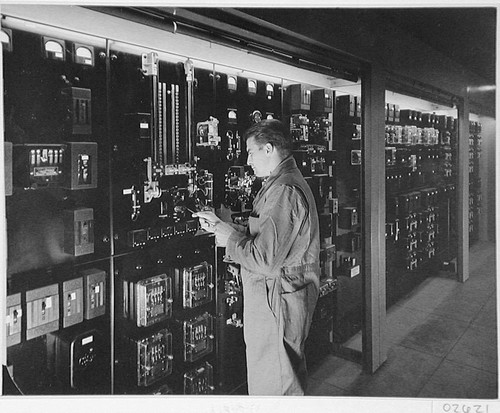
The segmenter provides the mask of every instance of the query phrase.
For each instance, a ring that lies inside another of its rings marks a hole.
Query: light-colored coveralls
[[[246,345],[248,388],[250,395],[301,395],[305,392],[307,375],[305,362],[304,349],[319,291],[319,254],[320,246],[318,216],[312,192],[297,167],[293,157],[289,156],[281,162],[268,178],[255,198],[246,233],[236,231],[231,234],[227,242],[226,253],[229,258],[241,265],[244,301],[244,337]]]

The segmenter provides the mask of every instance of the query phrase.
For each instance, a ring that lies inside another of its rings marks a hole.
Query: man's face
[[[270,172],[269,155],[268,157],[269,152],[267,148],[268,144],[261,147],[257,145],[253,137],[250,137],[247,141],[247,151],[248,153],[247,164],[251,166],[254,172],[257,177],[265,177],[269,176]]]

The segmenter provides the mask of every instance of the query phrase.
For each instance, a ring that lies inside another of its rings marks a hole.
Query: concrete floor
[[[498,399],[498,377],[495,244],[480,242],[471,247],[470,262],[470,278],[466,283],[460,283],[446,275],[428,278],[406,297],[387,311],[387,360],[373,375],[363,372],[361,365],[330,355],[315,370],[311,371],[307,396],[346,396],[431,398]],[[360,337],[353,337],[350,347],[360,347]]]

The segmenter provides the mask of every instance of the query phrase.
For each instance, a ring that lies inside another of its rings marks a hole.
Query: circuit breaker
[[[63,214],[64,230],[64,251],[75,256],[79,256],[94,253],[94,212],[92,208],[81,207],[69,210],[64,210]]]
[[[84,309],[84,302],[83,279],[80,277],[72,280],[64,281],[62,284],[61,299],[61,303],[63,327],[64,328],[77,324],[83,321]]]
[[[27,322],[26,329],[26,339],[29,340],[59,329],[59,293],[57,284],[53,284],[26,292],[26,308],[27,314],[26,318]]]
[[[81,272],[82,277],[83,275],[85,305],[84,318],[88,320],[106,314],[106,272],[98,269],[89,269]]]
[[[97,147],[97,143],[93,142],[67,142],[65,165],[66,170],[64,186],[68,189],[75,190],[88,189],[97,188],[97,168],[98,164]]]

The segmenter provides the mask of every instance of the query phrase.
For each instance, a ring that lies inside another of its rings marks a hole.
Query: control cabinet
[[[457,120],[451,108],[441,107],[438,112],[428,113],[387,102],[386,107],[385,141],[386,145],[386,254],[387,276],[387,305],[391,305],[405,295],[426,277],[439,271],[452,269],[450,264],[456,258],[457,250],[456,189],[457,169]],[[390,115],[399,112],[399,116]],[[421,106],[429,105],[426,101]]]
[[[481,179],[480,170],[482,146],[482,126],[480,122],[476,121],[470,121],[469,124],[469,213],[469,239],[471,244],[475,243],[479,238],[479,224],[481,216],[482,202]]]
[[[306,350],[313,364],[360,331],[363,266],[362,247],[363,234],[361,173],[363,158],[360,81],[352,74],[341,81],[360,93],[347,96],[331,76],[263,56],[271,64],[265,69],[250,66],[243,60],[188,58],[169,50],[169,42],[156,49],[127,32],[127,39],[108,39],[61,28],[55,37],[52,26],[41,24],[31,27],[10,27],[12,42],[3,48],[4,72],[8,242],[7,307],[7,360],[13,380],[24,394],[245,394],[246,374],[244,293],[239,264],[226,259],[224,249],[215,244],[215,237],[203,231],[193,213],[211,209],[225,221],[246,230],[253,202],[263,183],[248,164],[244,131],[264,119],[281,119],[293,139],[292,155],[314,194],[320,222],[321,250],[320,296]],[[429,208],[424,218],[437,223],[438,215]],[[425,202],[438,203],[441,195],[430,192]],[[391,151],[390,162],[396,162],[405,152]],[[430,239],[430,229],[417,235]]]

